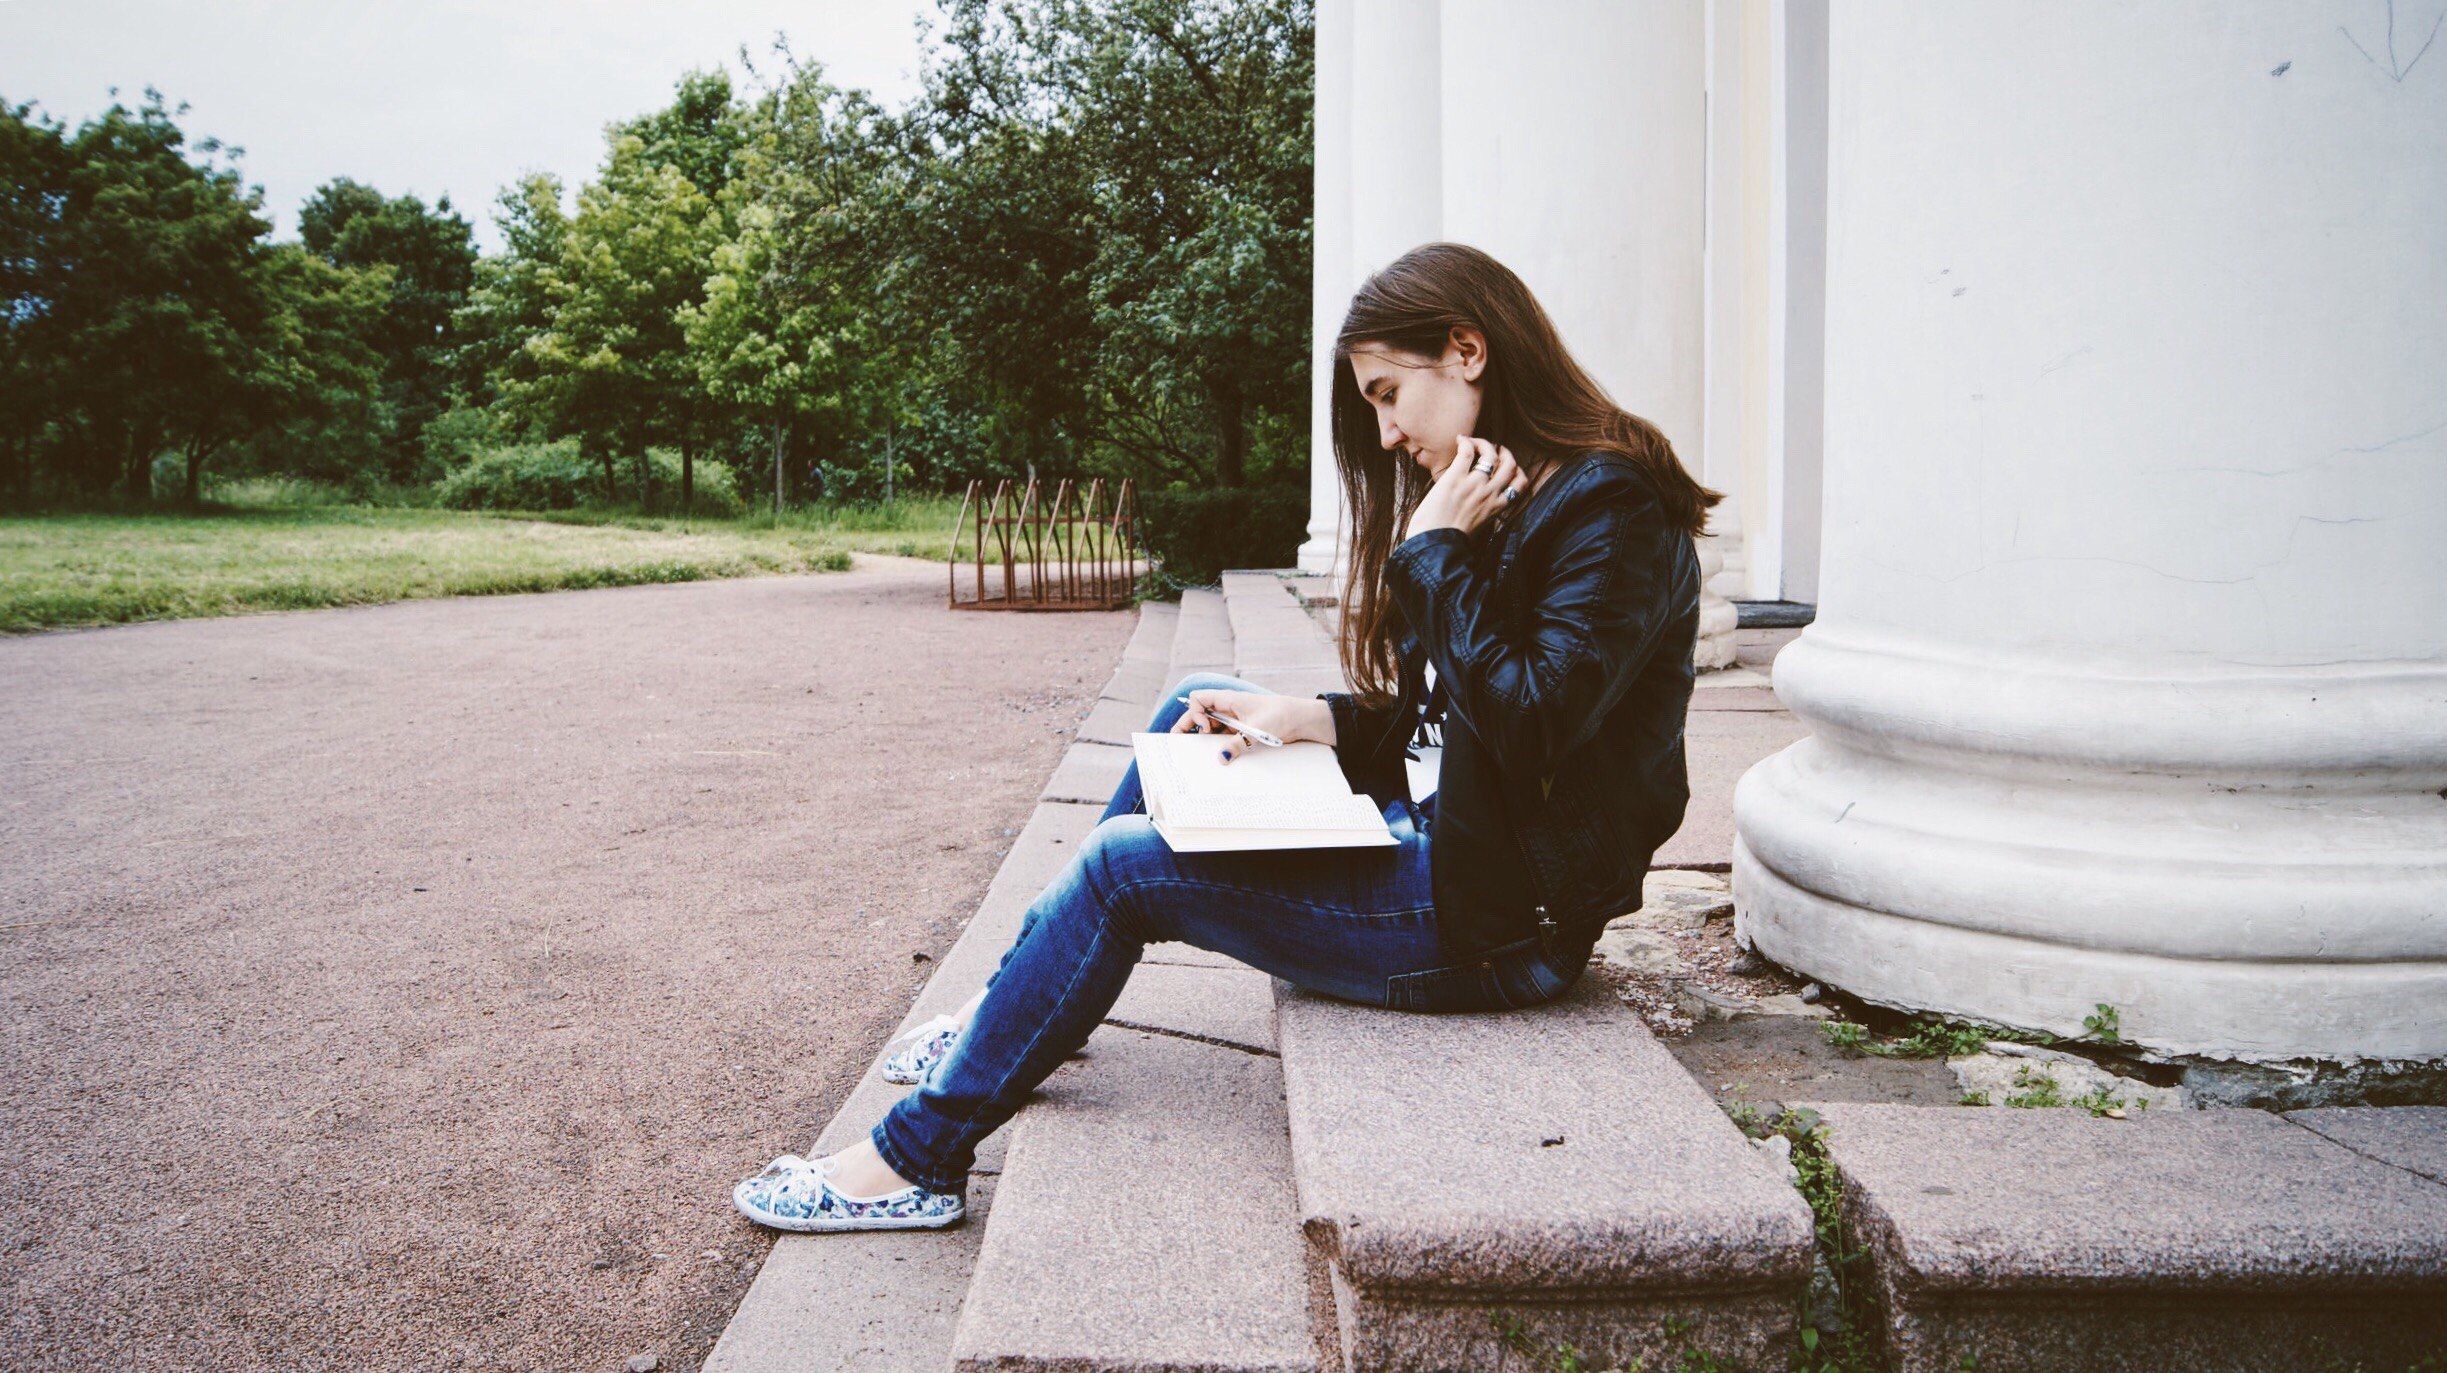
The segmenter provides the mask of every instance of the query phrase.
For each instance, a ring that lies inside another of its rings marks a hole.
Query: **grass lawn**
[[[915,496],[885,508],[820,508],[734,519],[651,518],[594,512],[518,515],[317,503],[219,506],[198,512],[0,516],[0,633],[145,620],[374,603],[410,598],[539,591],[848,568],[851,551],[943,558],[959,502]]]

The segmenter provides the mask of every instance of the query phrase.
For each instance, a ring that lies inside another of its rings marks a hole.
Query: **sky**
[[[112,86],[132,109],[148,84],[191,108],[177,121],[193,141],[212,136],[243,149],[242,176],[265,191],[264,207],[280,237],[294,237],[298,206],[319,186],[339,175],[431,203],[446,193],[488,250],[500,246],[490,213],[498,191],[531,169],[555,172],[572,194],[602,160],[604,124],[666,104],[682,72],[721,64],[738,76],[743,43],[762,59],[779,30],[800,56],[821,62],[832,85],[862,88],[892,106],[917,90],[916,15],[934,16],[932,0],[237,0],[0,0],[0,101],[32,103],[72,127],[109,106]]]

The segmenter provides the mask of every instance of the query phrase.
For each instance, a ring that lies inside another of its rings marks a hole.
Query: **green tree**
[[[479,408],[497,407],[519,419],[534,418],[522,401],[541,373],[526,344],[551,326],[556,289],[571,233],[560,181],[549,173],[532,173],[499,194],[492,219],[504,239],[504,252],[478,259],[467,303],[453,316],[454,347],[448,356],[454,392],[464,404]]]
[[[304,248],[337,268],[390,268],[390,299],[367,337],[382,357],[381,391],[393,423],[384,438],[389,478],[403,482],[417,475],[423,428],[450,403],[448,359],[452,319],[467,302],[477,258],[470,225],[443,198],[430,210],[414,195],[386,199],[375,188],[341,177],[320,188],[300,210],[300,238]]]
[[[1089,288],[1103,338],[1098,370],[1120,429],[1181,454],[1183,445],[1165,442],[1157,407],[1197,402],[1213,435],[1214,473],[1224,485],[1239,486],[1247,477],[1250,422],[1261,415],[1304,416],[1308,405],[1313,117],[1313,6],[1305,0],[1219,3],[1137,0],[1094,5],[1062,0],[1047,5],[1029,32],[1061,34],[1040,50],[1047,81],[1075,95],[1081,155],[1100,172],[1093,185],[1098,249]]]
[[[710,395],[733,415],[766,430],[776,502],[787,496],[783,450],[787,436],[802,433],[821,454],[835,495],[868,495],[876,437],[889,453],[901,402],[923,350],[912,344],[890,275],[901,257],[902,192],[907,183],[901,125],[860,93],[831,87],[816,63],[799,61],[783,49],[781,78],[738,111],[733,177],[721,198],[731,236],[688,331]]]
[[[64,127],[27,104],[12,106],[0,99],[0,182],[7,190],[0,202],[0,465],[0,496],[28,499],[36,489],[37,446],[52,416],[61,375],[55,354],[43,344],[56,286],[53,269],[70,164]]]
[[[930,153],[908,203],[909,279],[930,284],[932,320],[1021,421],[1030,451],[1071,463],[1098,449],[1120,470],[1236,485],[1249,477],[1252,431],[1299,432],[1307,409],[1313,8],[1307,0],[999,0],[950,0],[942,56],[927,66],[922,120]]]
[[[181,394],[187,412],[177,434],[184,465],[184,500],[192,505],[199,499],[201,475],[213,458],[233,445],[267,432],[294,432],[302,425],[363,412],[362,401],[376,394],[383,380],[385,359],[379,346],[393,296],[392,270],[385,264],[366,269],[336,267],[297,244],[278,244],[257,259],[252,272],[264,308],[249,317],[244,328],[219,332],[211,365],[194,370]]]
[[[191,445],[231,420],[223,410],[241,390],[231,379],[247,370],[274,311],[259,274],[270,226],[259,214],[259,193],[242,188],[236,170],[215,160],[222,147],[210,138],[196,145],[207,161],[189,161],[185,138],[158,93],[151,90],[135,112],[117,103],[79,129],[67,146],[67,170],[45,292],[48,306],[35,344],[48,351],[62,378],[52,400],[71,479],[90,495],[106,492],[117,478],[130,500],[150,500],[152,459],[168,447]]]
[[[538,370],[531,389],[562,425],[603,456],[608,488],[614,488],[613,455],[628,455],[635,462],[639,505],[652,507],[647,448],[702,385],[687,351],[681,309],[701,297],[721,223],[710,202],[674,166],[650,162],[642,138],[619,134],[601,178],[581,190],[559,270],[548,279],[552,325],[525,345]]]
[[[683,325],[700,382],[709,397],[732,414],[770,427],[772,503],[778,513],[786,499],[785,436],[793,421],[823,404],[816,373],[835,357],[821,305],[806,299],[779,273],[774,209],[752,204],[744,209],[736,236],[714,249],[714,270],[702,302],[682,307]]]

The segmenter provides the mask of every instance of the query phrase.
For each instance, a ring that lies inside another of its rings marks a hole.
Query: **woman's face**
[[[1459,436],[1472,434],[1478,418],[1486,353],[1484,336],[1474,328],[1458,327],[1451,331],[1442,357],[1432,358],[1379,343],[1358,343],[1347,353],[1360,390],[1376,412],[1381,447],[1408,456],[1432,478],[1454,459]]]

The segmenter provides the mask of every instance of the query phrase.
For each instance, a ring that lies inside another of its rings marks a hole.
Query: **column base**
[[[1724,566],[1723,554],[1715,538],[1704,535],[1696,541],[1701,573],[1701,588],[1699,620],[1694,646],[1694,668],[1702,672],[1733,667],[1736,660],[1738,609],[1713,586]]]
[[[1813,737],[1755,766],[1736,787],[1733,871],[1738,937],[1775,961],[1872,1003],[2078,1037],[2100,1003],[2116,1007],[2122,1036],[2151,1055],[2252,1061],[2447,1060],[2447,880],[2421,819],[2379,797],[2179,796],[2139,779],[2106,779],[2094,786],[1931,772],[1857,755]]]

